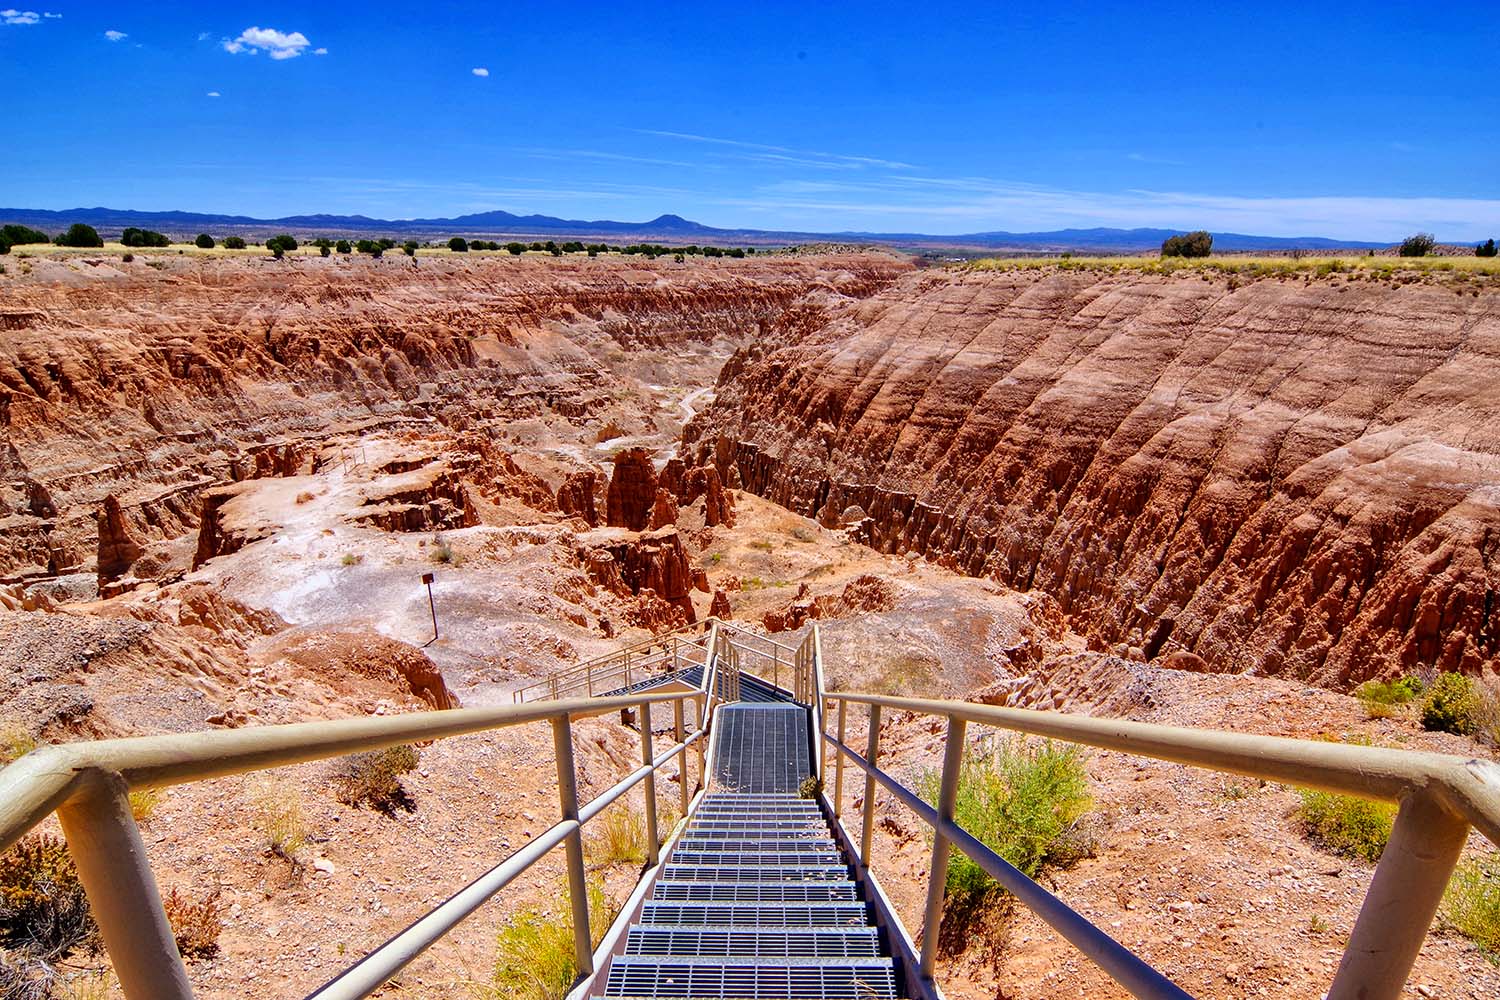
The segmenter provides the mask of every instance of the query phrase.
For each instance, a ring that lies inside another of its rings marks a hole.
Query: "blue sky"
[[[1500,3],[1388,4],[980,4],[712,4],[524,3],[119,4],[55,1],[0,9],[0,77],[6,80],[6,156],[0,163],[0,205],[51,209],[88,205],[280,215],[321,211],[388,217],[444,216],[493,209],[639,221],[668,211],[718,226],[946,233],[1101,226],[1156,226],[1393,240],[1420,228],[1457,240],[1500,235]]]

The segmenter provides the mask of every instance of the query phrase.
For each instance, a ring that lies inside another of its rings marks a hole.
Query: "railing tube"
[[[924,935],[919,966],[921,976],[928,981],[933,979],[943,912],[947,873],[951,854],[951,843],[940,823],[935,825],[924,921]],[[942,775],[937,807],[939,820],[953,822],[965,743],[966,722],[962,719],[949,716]]]
[[[1389,842],[1382,854],[1328,995],[1328,1000],[1393,1000],[1400,997],[1466,840],[1470,825],[1444,808],[1434,796],[1418,791],[1402,800]]]
[[[655,768],[646,774],[644,792],[647,845],[646,858],[648,867],[655,867],[658,862],[660,839],[658,833]],[[638,711],[640,727],[642,762],[648,766],[653,765],[653,738],[649,702],[641,702]]]
[[[589,924],[588,903],[581,830],[575,830],[564,841],[566,857],[577,969],[582,976],[593,973],[591,936]],[[564,821],[579,821],[579,811],[570,718],[566,714],[553,719],[554,747],[558,778],[561,815]]]
[[[683,817],[687,815],[690,798],[689,785],[689,755],[687,746],[683,745],[678,763],[681,804],[680,813]],[[674,739],[677,744],[684,744],[684,708],[685,698],[680,698],[673,702]]]
[[[844,766],[844,755],[836,749],[835,754],[835,787],[833,807],[835,820],[842,816],[842,793]],[[837,735],[838,742],[842,745],[845,740],[845,730],[847,702],[838,698]]]
[[[57,811],[62,828],[115,971],[127,1000],[192,1000],[193,995],[140,833],[131,811],[126,784],[118,774],[100,773]]]
[[[874,820],[876,789],[876,781],[873,769],[878,758],[881,705],[872,704],[869,711],[868,734],[866,759],[870,762],[871,769],[866,771],[863,806],[863,815],[860,854],[860,864],[868,871],[871,854]]]

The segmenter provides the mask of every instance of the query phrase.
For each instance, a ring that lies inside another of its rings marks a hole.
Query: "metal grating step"
[[[684,998],[717,997],[750,1000],[806,1000],[809,996],[827,1000],[878,1000],[895,997],[894,973],[889,959],[841,959],[832,965],[820,960],[781,959],[774,964],[728,964],[721,961],[690,960],[619,955],[612,963],[604,995],[612,997],[661,997]]]
[[[879,957],[878,932],[873,928],[799,929],[795,931],[712,929],[673,927],[630,927],[625,954],[637,955],[687,957],[836,958],[859,957]]]
[[[717,867],[722,866],[737,867],[760,866],[788,867],[833,865],[843,863],[842,854],[835,849],[820,851],[815,850],[803,851],[686,851],[673,849],[672,860],[674,864]]]
[[[857,885],[851,882],[768,883],[670,882],[662,880],[656,883],[653,893],[654,901],[754,903],[858,901]]]
[[[747,794],[770,793],[795,793],[800,782],[810,774],[806,710],[792,705],[755,705],[735,704],[720,708],[716,716],[715,771],[714,781],[721,788]]]
[[[827,837],[816,837],[761,839],[753,839],[721,837],[701,837],[691,835],[682,837],[677,846],[680,851],[731,851],[748,853],[805,852],[809,851],[825,853],[838,851],[837,845]]]
[[[663,867],[662,878],[669,880],[694,881],[751,882],[843,881],[850,879],[850,867],[845,863],[809,865],[795,868],[773,868],[763,864],[708,866],[693,864],[676,864],[670,862]]]
[[[857,927],[866,925],[867,913],[865,905],[860,903],[756,904],[666,903],[653,901],[644,904],[641,922],[644,926],[653,924],[704,927]]]

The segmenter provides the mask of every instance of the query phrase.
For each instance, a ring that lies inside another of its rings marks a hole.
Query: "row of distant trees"
[[[473,240],[454,236],[446,244],[449,250],[456,252],[505,250],[516,257],[528,251],[550,253],[555,256],[573,253],[585,253],[591,257],[607,252],[654,257],[669,255],[741,258],[756,251],[750,249],[692,245],[676,247],[647,243],[618,246],[605,243],[538,241],[528,243]],[[68,247],[101,248],[105,242],[93,227],[78,222],[54,238],[38,230],[19,225],[5,225],[0,231],[0,254],[7,253],[12,246],[49,243]],[[318,238],[307,244],[318,248],[323,256],[359,252],[377,257],[399,246],[392,238],[358,240]],[[123,230],[120,242],[128,248],[165,248],[173,243],[167,235],[148,229],[129,227]],[[265,246],[278,259],[300,246],[291,234],[279,234],[265,240]],[[197,248],[212,249],[221,244],[212,234],[198,233],[193,242]],[[223,248],[237,250],[256,245],[237,235],[222,239]],[[408,256],[414,256],[417,250],[430,245],[408,240],[399,247]]]
[[[1161,252],[1162,257],[1209,257],[1212,251],[1212,235],[1202,230],[1170,237],[1162,243]],[[1435,238],[1431,233],[1417,233],[1403,240],[1398,251],[1401,257],[1423,257],[1433,252],[1437,245]],[[1479,257],[1495,257],[1497,253],[1496,241],[1492,238],[1475,246],[1475,254]]]

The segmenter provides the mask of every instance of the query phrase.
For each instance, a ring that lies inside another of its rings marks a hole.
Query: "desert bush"
[[[1483,861],[1471,860],[1461,862],[1452,876],[1443,901],[1441,914],[1445,922],[1472,940],[1493,956],[1500,955],[1500,859],[1491,856]]]
[[[1476,257],[1487,257],[1491,258],[1497,256],[1497,246],[1494,239],[1490,238],[1485,242],[1477,245],[1475,251]]]
[[[209,234],[205,233],[201,233],[196,236],[194,243],[197,248],[204,249],[213,249],[216,245],[216,240]]]
[[[563,1000],[578,976],[568,891],[564,888],[560,913],[529,910],[518,915],[498,933],[492,985],[495,997],[510,1000]],[[619,911],[618,904],[606,897],[601,879],[590,879],[587,888],[591,943],[596,948]]]
[[[46,244],[52,242],[46,233],[18,224],[7,224],[0,228],[0,240],[11,246],[15,246],[31,244]]]
[[[346,239],[341,239],[336,242],[335,247],[336,252],[343,254],[347,254],[351,253],[352,249],[350,242]]]
[[[56,246],[97,248],[103,246],[103,241],[94,228],[83,223],[75,223],[64,233],[55,238]]]
[[[135,259],[133,253],[126,252],[128,253],[123,254],[121,260],[126,264],[133,263]]]
[[[518,242],[511,242],[504,245],[507,252],[514,256],[518,256],[524,253],[526,249],[524,245]]]
[[[418,248],[418,244],[409,240],[408,242],[404,243],[402,248],[405,255],[409,257],[414,257]]]
[[[216,890],[197,900],[184,896],[174,886],[163,899],[163,908],[180,952],[184,958],[207,958],[216,955],[219,949],[218,941],[223,925],[219,894]]]
[[[285,783],[271,779],[263,779],[248,788],[252,811],[252,824],[258,834],[262,848],[271,855],[296,863],[298,853],[306,843],[308,832],[299,796],[293,788]]]
[[[818,777],[811,775],[801,780],[798,787],[798,796],[802,799],[816,799],[821,793],[823,789],[822,782]]]
[[[1395,805],[1315,790],[1301,789],[1301,804],[1296,811],[1308,839],[1334,854],[1373,861],[1378,860],[1390,837],[1396,811]]]
[[[137,823],[144,823],[150,820],[161,800],[162,794],[159,789],[149,788],[131,790],[128,794],[128,800],[132,815]]]
[[[1428,233],[1417,233],[1403,240],[1399,248],[1399,255],[1403,257],[1423,257],[1432,252],[1436,245],[1435,237]]]
[[[398,809],[413,811],[414,805],[399,778],[417,768],[420,759],[417,749],[408,743],[398,746],[349,755],[335,763],[331,776],[336,798],[347,805],[358,807],[366,805],[390,816]]]
[[[1043,741],[1038,743],[1015,738],[998,741],[988,752],[973,753],[962,763],[954,817],[958,825],[1026,874],[1035,878],[1045,867],[1065,865],[1084,855],[1077,826],[1092,804],[1084,768],[1084,754],[1080,747]],[[969,858],[955,851],[950,862],[945,889],[950,904],[969,905],[1001,893],[999,885]],[[936,804],[941,782],[940,772],[926,772],[920,780],[924,799]]]
[[[320,256],[326,258],[331,255],[331,250],[329,246],[321,246],[319,249]]]
[[[1163,242],[1161,249],[1161,257],[1209,257],[1212,251],[1212,236],[1208,232],[1200,230],[1189,233],[1170,237]]]
[[[1472,680],[1462,674],[1446,672],[1439,675],[1428,688],[1422,706],[1421,719],[1424,729],[1466,735],[1476,733],[1481,705]]]
[[[646,828],[643,814],[627,802],[621,801],[604,812],[591,827],[591,834],[587,843],[589,859],[596,867],[616,864],[643,864],[645,860]]]
[[[288,234],[279,234],[267,240],[265,246],[273,251],[279,248],[286,252],[295,251],[299,245],[296,239]]]
[[[62,839],[44,834],[30,834],[0,857],[0,942],[49,958],[62,956],[81,946],[95,944],[97,929],[77,870]]]
[[[223,245],[226,249],[241,250],[246,249],[246,242],[242,237],[234,236],[224,238]]]
[[[1385,718],[1393,715],[1396,707],[1408,703],[1422,693],[1424,686],[1419,677],[1408,675],[1387,681],[1372,680],[1364,682],[1355,689],[1354,693],[1365,709],[1369,718]]]
[[[28,729],[18,722],[0,719],[0,766],[7,764],[36,748],[36,743]]]
[[[164,234],[154,231],[133,227],[126,227],[122,232],[120,241],[124,246],[136,248],[154,247],[162,248],[170,246],[170,239]],[[88,244],[72,244],[76,245],[90,245]]]
[[[450,251],[457,252],[467,252],[469,248],[467,241],[463,237],[455,236],[448,241],[448,247]]]

